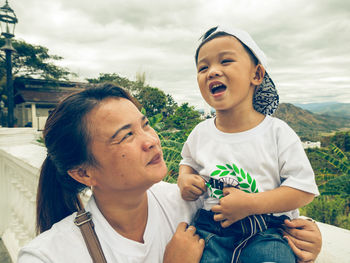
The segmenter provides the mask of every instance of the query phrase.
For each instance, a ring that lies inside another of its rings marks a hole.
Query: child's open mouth
[[[226,90],[226,86],[223,84],[216,84],[211,87],[211,92],[213,95],[217,95],[222,93]]]

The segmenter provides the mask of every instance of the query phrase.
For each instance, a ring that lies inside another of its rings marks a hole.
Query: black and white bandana
[[[272,115],[276,110],[278,106],[279,102],[279,97],[276,89],[274,84],[272,80],[266,72],[263,81],[256,89],[253,99],[253,105],[255,110],[265,115]]]

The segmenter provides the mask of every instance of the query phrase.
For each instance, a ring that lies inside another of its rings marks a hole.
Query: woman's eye
[[[126,139],[132,135],[134,134],[132,132],[128,132],[125,136],[124,134],[124,137],[120,140],[118,144],[122,142]]]
[[[149,122],[150,121],[146,121],[144,124],[144,127],[146,127],[150,125]]]

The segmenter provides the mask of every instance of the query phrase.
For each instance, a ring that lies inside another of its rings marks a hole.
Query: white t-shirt
[[[206,120],[198,124],[193,130],[189,136],[182,150],[182,160],[180,164],[187,165],[196,170],[207,182],[212,178],[231,184],[239,183],[239,188],[244,191],[249,192],[262,192],[274,189],[280,186],[287,186],[317,195],[319,194],[312,168],[306,155],[299,138],[295,132],[282,120],[267,115],[264,120],[257,126],[247,131],[236,133],[224,133],[217,129],[214,122],[215,118]],[[213,205],[218,203],[219,199],[222,195],[222,191],[209,186],[208,193],[204,201],[204,209],[210,210]],[[275,215],[285,214],[292,219],[298,217],[298,209],[292,211]]]
[[[140,243],[126,238],[117,233],[109,224],[101,213],[96,205],[94,198],[90,199],[86,208],[92,215],[96,233],[98,237],[105,255],[107,262],[134,263],[147,262],[162,262],[165,248],[173,235],[179,223],[184,221],[189,223],[195,211],[202,205],[200,200],[196,202],[186,202],[182,200],[177,186],[169,183],[161,182],[151,187],[148,191],[148,219],[144,235],[144,243]],[[20,250],[18,259],[18,263],[56,262],[58,263],[67,262],[93,262],[88,251],[79,228],[74,223],[75,213],[53,225],[51,229],[41,234]]]

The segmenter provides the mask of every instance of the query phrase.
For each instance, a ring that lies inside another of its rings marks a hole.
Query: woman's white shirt
[[[148,262],[162,262],[165,248],[176,230],[178,223],[184,221],[189,223],[193,215],[201,205],[201,200],[194,202],[187,202],[182,200],[177,185],[160,182],[151,187],[148,191],[148,219],[144,235],[144,243],[140,243],[126,238],[116,232],[109,224],[97,207],[94,198],[90,199],[85,209],[91,212],[97,235],[99,239],[106,258],[108,262],[121,262],[125,263]],[[57,223],[49,230],[43,233],[37,237],[27,245],[21,249],[18,259],[18,263],[55,262],[92,262],[79,228],[74,223],[75,213]]]

